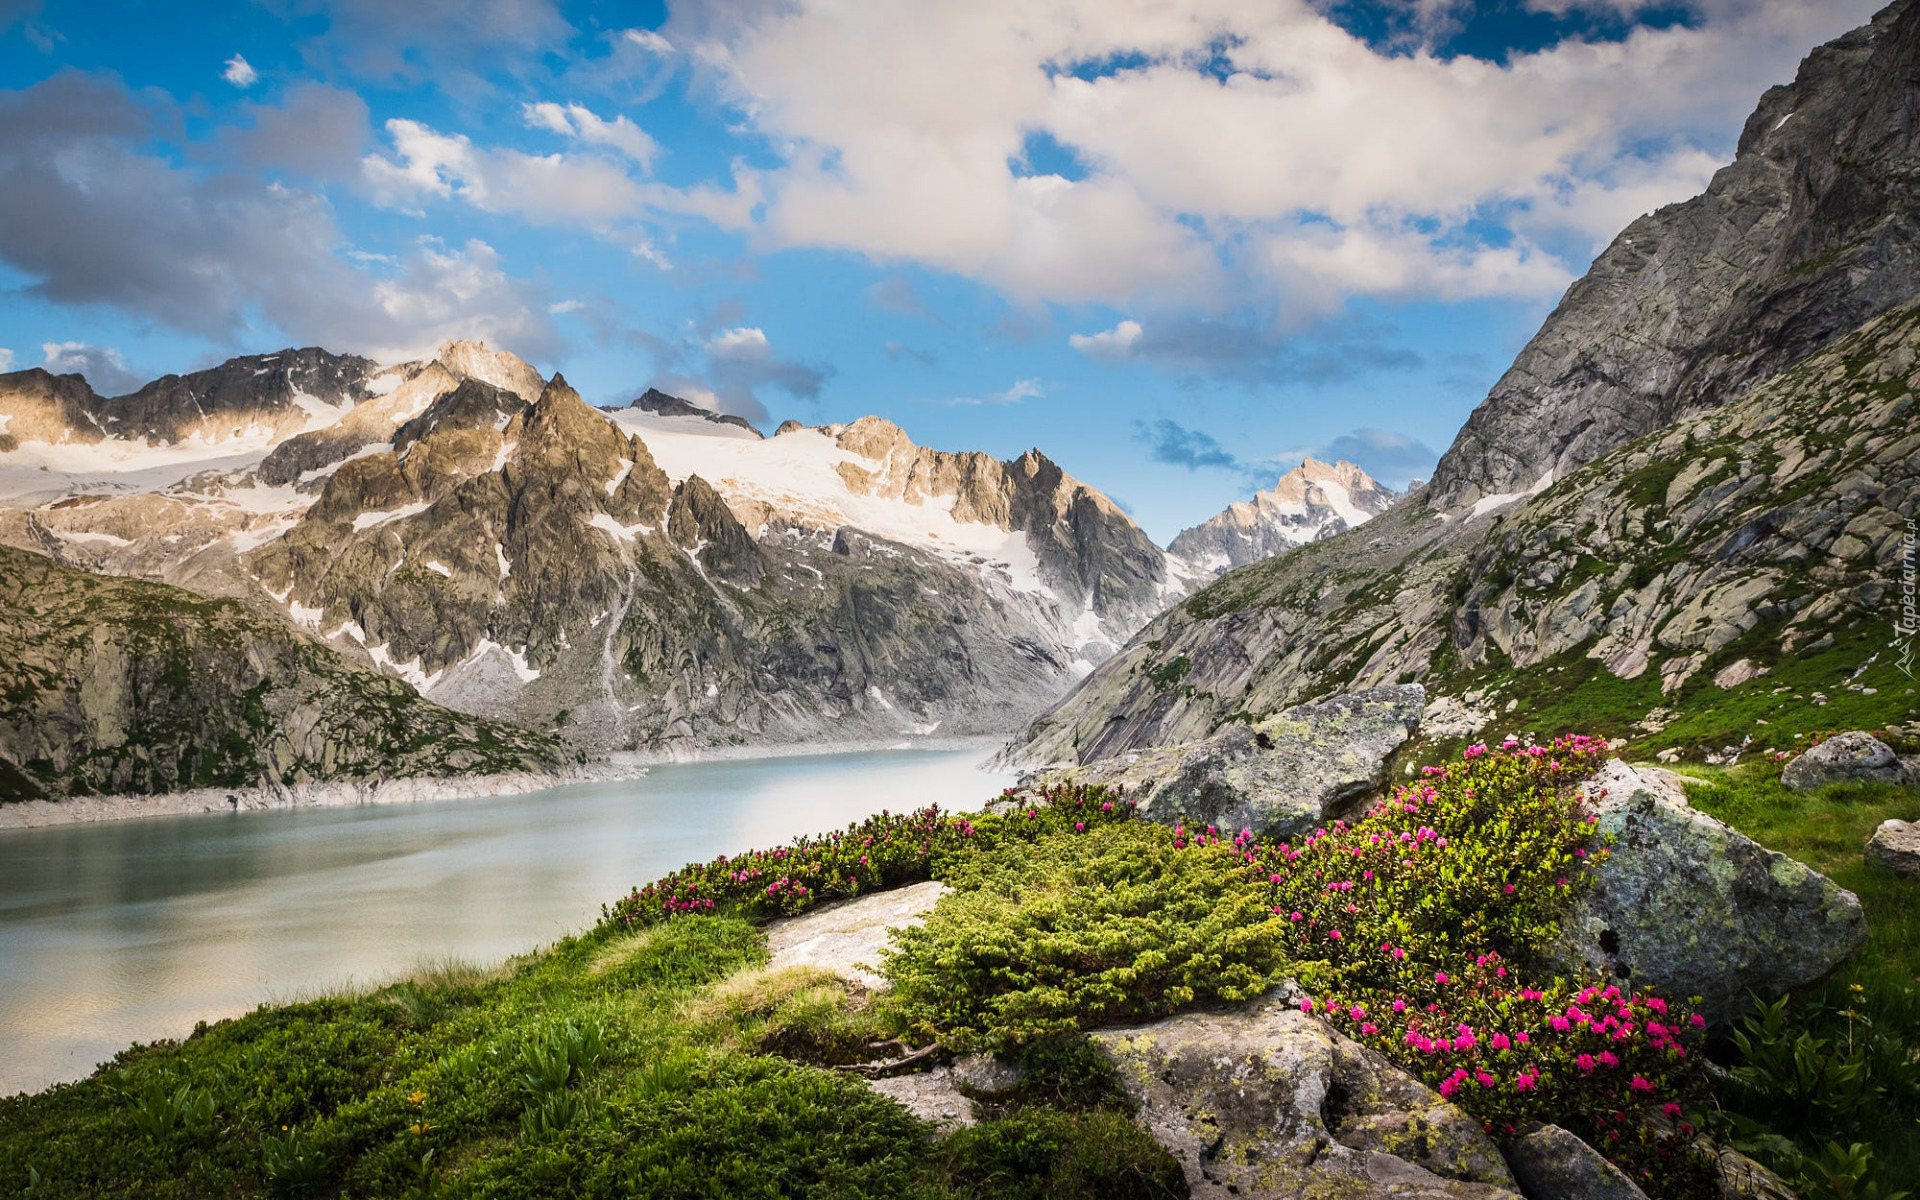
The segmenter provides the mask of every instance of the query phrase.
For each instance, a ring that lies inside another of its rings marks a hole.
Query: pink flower
[[[1577,1067],[1584,1073],[1591,1073],[1595,1067],[1595,1061],[1592,1055],[1586,1054],[1582,1054],[1577,1057],[1576,1063]]]
[[[1434,977],[1436,984],[1445,985],[1448,983],[1448,976],[1443,972],[1437,972]]]
[[[1564,1016],[1557,1015],[1549,1019],[1549,1024],[1555,1031],[1564,1032],[1570,1029],[1570,1021]]]
[[[1361,1027],[1362,1034],[1366,1036],[1376,1035],[1379,1031],[1377,1026],[1371,1023],[1364,1023]]]
[[[1521,1045],[1530,1044],[1530,1035],[1523,1031],[1515,1034],[1514,1037],[1515,1042]]]
[[[1629,1086],[1631,1090],[1652,1093],[1655,1089],[1655,1085],[1642,1076],[1636,1074],[1632,1079]]]
[[[1705,1019],[1701,1014],[1695,1013],[1690,1016],[1689,1020],[1693,1027],[1698,1028],[1704,1027],[1705,1023]]]
[[[1522,1072],[1515,1078],[1515,1090],[1521,1092],[1534,1089],[1537,1085],[1538,1075]]]
[[[1505,1050],[1510,1048],[1511,1043],[1508,1037],[1503,1033],[1495,1033],[1489,1038],[1489,1043],[1492,1048],[1499,1050]]]
[[[1329,932],[1329,939],[1333,941],[1338,941],[1343,937],[1338,929],[1334,929]]]
[[[1677,1103],[1673,1102],[1668,1102],[1663,1105],[1662,1111],[1665,1116],[1669,1118],[1678,1118],[1682,1112],[1681,1106]]]
[[[1363,1006],[1356,1004],[1351,1008],[1350,1013],[1351,1018],[1356,1021],[1361,1020],[1367,1015]]]
[[[1406,1002],[1402,999],[1396,998],[1392,1004],[1392,1011],[1396,1013],[1403,1013],[1406,1009]]]
[[[1303,1013],[1310,1014],[1314,1011],[1314,1002],[1310,999],[1303,999],[1300,1003],[1300,1008]]]
[[[1294,922],[1300,922],[1303,918],[1303,914],[1298,911],[1294,911],[1291,915],[1290,919]]]

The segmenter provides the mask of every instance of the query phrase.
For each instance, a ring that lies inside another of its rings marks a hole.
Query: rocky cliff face
[[[1687,414],[1716,408],[1876,317],[1920,297],[1920,96],[1920,4],[1899,0],[1865,26],[1809,54],[1792,84],[1769,89],[1744,127],[1735,161],[1719,172],[1703,195],[1639,219],[1621,233],[1565,298],[1467,423],[1435,470],[1427,502],[1445,512],[1536,489]]]
[[[1394,682],[1422,682],[1435,697],[1428,724],[1450,734],[1578,730],[1639,738],[1691,719],[1700,738],[1769,737],[1740,706],[1771,691],[1818,706],[1851,691],[1864,724],[1913,719],[1912,681],[1894,671],[1889,589],[1901,568],[1906,517],[1920,482],[1920,450],[1911,415],[1920,378],[1920,308],[1894,303],[1916,291],[1913,190],[1891,185],[1913,166],[1904,117],[1920,67],[1920,5],[1905,3],[1809,58],[1793,88],[1770,91],[1742,141],[1742,155],[1705,196],[1635,224],[1574,290],[1457,439],[1434,482],[1365,526],[1235,571],[1159,617],[1020,738],[1012,754],[1028,762],[1088,761],[1143,747],[1199,741],[1233,717],[1259,716],[1336,692]]]
[[[296,527],[247,556],[247,567],[296,620],[455,706],[555,726],[584,745],[686,749],[714,743],[975,733],[1009,728],[1071,679],[1076,656],[1098,652],[1103,620],[1116,624],[1114,642],[1157,607],[1168,583],[1158,552],[1119,510],[1035,452],[1011,463],[918,448],[886,421],[787,432],[780,439],[642,408],[607,419],[556,377],[532,406],[470,379],[399,430],[389,450],[342,462]]]
[[[1176,536],[1168,548],[1171,555],[1184,560],[1197,574],[1212,574],[1261,560],[1303,544],[1353,528],[1376,516],[1398,499],[1398,493],[1377,483],[1356,465],[1344,461],[1329,465],[1309,457],[1298,467],[1282,476],[1272,489],[1257,492],[1251,501],[1234,503],[1213,518]]]
[[[192,787],[283,785],[303,782],[550,769],[569,759],[556,740],[451,711],[423,700],[403,683],[353,665],[281,623],[233,601],[214,600],[163,585],[99,576],[65,568],[42,556],[0,546],[0,654],[8,665],[0,697],[0,801],[101,793],[169,791]]]
[[[473,343],[447,343],[432,360],[361,371],[336,413],[307,394],[311,419],[290,434],[270,421],[217,445],[194,431],[152,445],[93,429],[84,379],[31,377],[15,392],[33,397],[36,433],[0,456],[0,540],[87,570],[149,577],[244,601],[269,597],[292,626],[452,707],[558,729],[581,746],[690,749],[713,744],[1009,732],[1189,586],[1183,573],[1116,507],[1036,451],[1009,462],[918,447],[894,425],[871,417],[846,426],[790,427],[768,440],[747,424],[652,391],[626,410],[596,411],[513,356]],[[282,386],[246,359],[193,384],[234,411],[272,412]],[[245,379],[264,389],[249,409],[239,392]],[[54,440],[96,434],[84,447]]]

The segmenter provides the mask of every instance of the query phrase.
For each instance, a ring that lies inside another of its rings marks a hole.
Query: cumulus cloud
[[[11,371],[14,360],[14,354],[12,350],[8,348],[0,347],[0,372],[4,372]]]
[[[1129,319],[1120,321],[1114,328],[1090,335],[1072,334],[1068,339],[1070,347],[1090,359],[1103,362],[1117,362],[1126,360],[1143,335],[1142,325]]]
[[[709,340],[708,347],[716,357],[731,359],[764,359],[770,354],[770,344],[763,331],[756,327],[736,327],[721,331]]]
[[[243,174],[181,167],[145,149],[157,123],[172,124],[177,115],[138,102],[118,83],[67,71],[22,91],[0,92],[0,259],[29,279],[27,293],[63,306],[103,304],[174,329],[226,342],[260,323],[331,347],[384,357],[410,354],[448,335],[488,336],[529,357],[550,356],[559,346],[537,286],[508,275],[489,246],[475,240],[453,250],[425,242],[396,261],[348,257],[352,250],[333,223],[331,207],[321,195]]]
[[[251,87],[259,78],[257,71],[247,61],[242,55],[237,54],[226,62],[221,77],[234,86],[243,89]]]
[[[1501,63],[1377,49],[1339,28],[1311,0],[1192,0],[1176,5],[1116,5],[1103,0],[944,0],[910,7],[864,2],[719,0],[678,8],[664,32],[786,160],[759,178],[764,202],[756,226],[776,244],[839,247],[882,260],[915,261],[982,279],[1020,300],[1213,302],[1250,291],[1293,312],[1325,313],[1355,293],[1395,298],[1548,297],[1563,287],[1594,243],[1628,216],[1695,191],[1762,87],[1786,76],[1805,47],[1863,20],[1878,0],[1702,0],[1698,21],[1597,43],[1574,39]],[[1015,172],[1034,136],[1051,138],[1085,168],[1078,179]],[[1448,0],[1427,0],[1415,24],[1435,37],[1456,14]]]
[[[622,166],[597,156],[532,155],[513,150],[478,147],[465,135],[441,133],[417,121],[391,118],[384,126],[393,146],[392,154],[373,153],[362,160],[365,176],[377,199],[394,207],[413,207],[431,200],[458,199],[486,212],[515,214],[538,224],[582,223],[612,225],[637,211],[641,194]]]
[[[278,105],[247,105],[255,124],[226,132],[225,137],[241,164],[290,170],[322,180],[355,179],[372,136],[367,103],[354,92],[308,81],[289,88]]]
[[[53,374],[82,374],[97,392],[106,395],[121,394],[135,389],[144,381],[134,372],[129,370],[121,354],[115,349],[77,341],[42,343],[42,368]]]
[[[623,114],[608,122],[581,104],[562,105],[544,101],[522,105],[523,118],[530,127],[544,129],[592,145],[607,146],[620,152],[645,169],[649,168],[659,148],[655,140]]]

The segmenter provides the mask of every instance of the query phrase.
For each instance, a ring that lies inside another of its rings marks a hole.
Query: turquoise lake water
[[[169,817],[0,833],[0,1096],[81,1077],[134,1041],[186,1035],[197,1020],[237,1015],[260,1003],[354,982],[380,982],[436,958],[491,963],[593,925],[603,903],[680,865],[835,828],[884,808],[975,809],[1012,779],[977,769],[985,750],[893,751],[660,766],[644,779],[564,787],[530,795],[367,807]]]

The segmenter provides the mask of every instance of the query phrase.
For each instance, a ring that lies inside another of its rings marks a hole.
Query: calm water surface
[[[643,779],[566,787],[523,796],[342,809],[201,815],[0,833],[0,1096],[81,1077],[131,1042],[186,1034],[197,1020],[236,1015],[259,1003],[343,983],[381,981],[437,958],[492,962],[592,925],[605,901],[684,864],[833,828],[883,808],[974,808],[1012,779],[977,770],[984,751],[884,752],[662,766]]]

